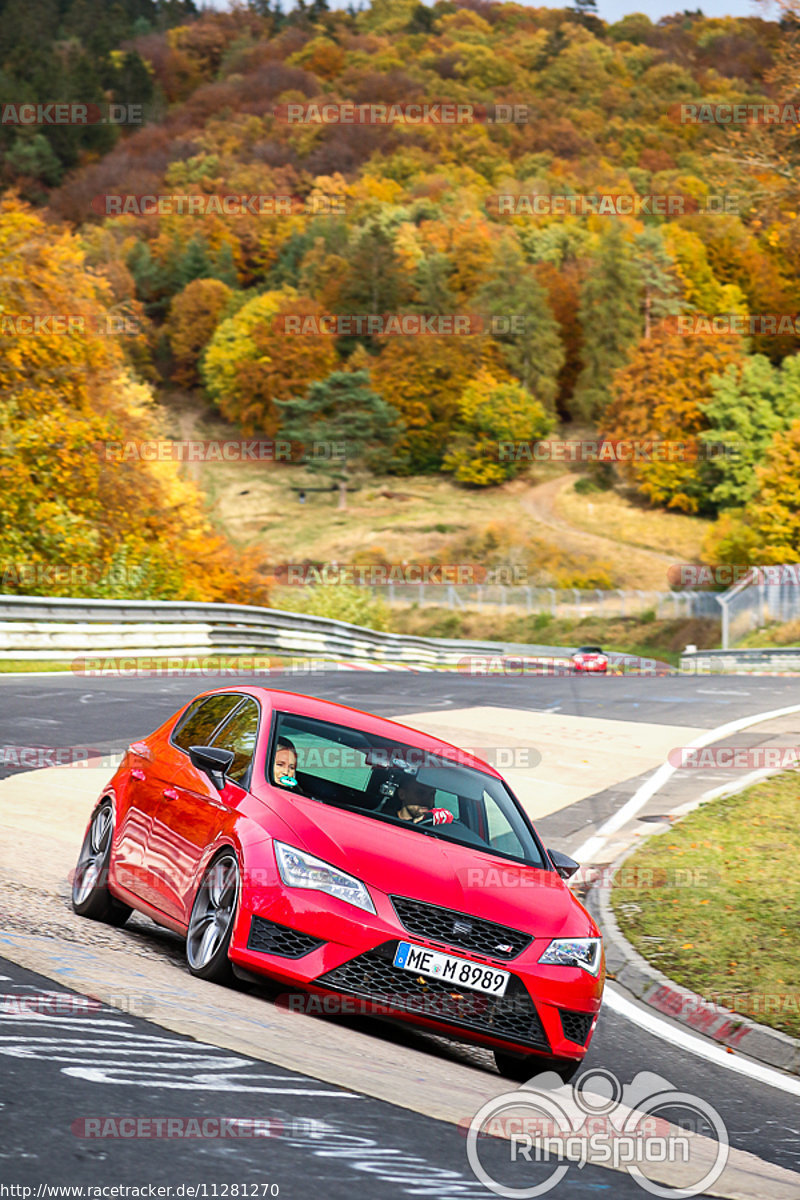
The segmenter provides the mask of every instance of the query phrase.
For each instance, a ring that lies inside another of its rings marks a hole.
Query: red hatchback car
[[[572,656],[573,669],[577,672],[592,673],[607,673],[608,665],[608,658],[604,651],[598,646],[582,646]]]
[[[438,1034],[491,1047],[501,1073],[518,1080],[550,1067],[567,1079],[579,1066],[594,1031],[603,991],[604,967],[601,937],[593,920],[563,881],[578,868],[572,860],[543,846],[523,809],[499,773],[478,758],[403,725],[310,697],[256,687],[238,687],[204,693],[129,750],[92,811],[73,882],[73,908],[85,916],[122,925],[134,908],[184,936],[190,972],[221,983],[238,975],[263,975],[297,989],[339,999],[342,1007],[420,1025]]]

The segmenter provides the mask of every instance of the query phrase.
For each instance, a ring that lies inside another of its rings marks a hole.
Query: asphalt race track
[[[54,1196],[59,1185],[170,1185],[176,1197],[178,1185],[198,1185],[197,1196],[351,1197],[357,1188],[369,1197],[491,1195],[470,1170],[463,1127],[475,1111],[468,1085],[489,1096],[512,1090],[495,1072],[489,1055],[365,1018],[302,1018],[322,1047],[359,1056],[347,1087],[326,1065],[316,1076],[310,1052],[303,1071],[272,1064],[262,1048],[251,1057],[224,1035],[228,1014],[223,990],[198,982],[203,1003],[217,1013],[199,1041],[164,1020],[85,1001],[66,984],[82,950],[75,936],[61,936],[70,917],[62,895],[63,924],[31,919],[29,942],[43,947],[52,938],[52,967],[44,978],[19,965],[27,931],[0,925],[0,1182],[21,1188],[1,1195]],[[468,677],[447,673],[324,672],[271,681],[271,686],[324,697],[401,720],[408,714],[447,714],[507,709],[535,745],[537,722],[559,718],[626,723],[633,739],[636,726],[711,729],[739,718],[800,703],[800,683],[789,678],[687,677],[648,678]],[[727,1128],[735,1171],[701,1194],[741,1200],[800,1197],[800,1081],[784,1074],[787,1090],[709,1061],[690,1049],[683,1029],[662,1018],[674,1040],[657,1037],[607,1007],[602,1015],[583,1071],[604,1069],[627,1085],[642,1070],[659,1074],[677,1091],[699,1097],[716,1107]],[[80,679],[67,674],[0,678],[0,746],[87,746],[111,755],[154,729],[186,700],[204,689],[237,682],[231,678]],[[618,780],[536,820],[549,845],[568,850],[631,795],[643,772],[620,763]],[[180,940],[135,917],[130,930],[112,931],[139,969],[184,987]],[[549,1194],[568,1198],[594,1194],[624,1198],[651,1194],[621,1169],[574,1164]],[[486,1138],[479,1157],[508,1188],[531,1188],[552,1176],[553,1163],[510,1164],[507,1142]],[[428,1099],[429,1079],[437,1074],[462,1081],[464,1104],[456,1093],[446,1120]],[[230,1013],[269,1013],[275,1002],[268,989],[246,988],[230,997]],[[382,1091],[369,1085],[372,1058],[394,1072]],[[191,1135],[190,1120],[213,1122],[204,1136]],[[37,864],[21,863],[29,886]],[[3,789],[0,783],[0,827],[4,826]],[[0,775],[11,778],[20,770],[5,766]]]

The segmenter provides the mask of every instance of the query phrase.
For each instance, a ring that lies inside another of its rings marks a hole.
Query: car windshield
[[[293,714],[277,713],[268,770],[269,782],[290,792],[424,835],[432,836],[545,869],[551,869],[538,840],[504,781],[457,760],[352,728]],[[294,783],[286,773],[287,755],[296,757]]]
[[[594,654],[602,654],[604,653],[600,647],[596,646],[585,646],[580,648],[577,652],[580,653],[585,654],[589,653]]]

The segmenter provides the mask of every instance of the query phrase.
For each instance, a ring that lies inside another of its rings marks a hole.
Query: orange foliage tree
[[[170,346],[173,360],[172,377],[176,383],[186,387],[195,387],[200,383],[199,360],[217,325],[223,312],[231,297],[233,291],[218,279],[198,279],[191,282],[172,300],[164,330]]]
[[[604,435],[611,441],[633,442],[632,457],[618,463],[621,474],[634,482],[652,503],[690,513],[709,511],[713,481],[702,456],[699,434],[709,427],[704,407],[712,397],[711,378],[722,373],[729,363],[740,361],[743,351],[739,338],[712,334],[684,337],[661,330],[639,343],[626,366],[616,372],[613,381],[613,397],[603,416]],[[647,441],[661,444],[647,450]],[[620,446],[619,458],[628,451]]]
[[[480,367],[481,347],[478,337],[429,336],[386,338],[383,349],[371,368],[372,383],[378,393],[399,412],[407,428],[396,447],[396,456],[402,470],[410,472],[437,470],[441,465],[446,443],[457,421],[459,400],[467,384]]]
[[[200,495],[174,461],[161,461],[149,451],[161,430],[149,388],[134,378],[109,323],[110,286],[87,267],[76,236],[47,225],[26,206],[7,196],[0,207],[0,389],[0,560],[4,565],[4,584],[9,590],[72,593],[79,579],[81,592],[206,600],[245,598],[259,594],[258,585],[210,526]],[[85,569],[48,574],[42,569],[54,566]]]

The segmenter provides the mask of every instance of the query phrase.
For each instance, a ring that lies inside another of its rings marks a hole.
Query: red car
[[[201,694],[147,738],[132,744],[93,810],[75,871],[72,900],[76,913],[120,925],[134,908],[185,937],[190,972],[221,983],[239,975],[263,976],[326,998],[325,1009],[366,1012],[419,1025],[438,1034],[491,1047],[501,1073],[518,1080],[550,1067],[568,1078],[581,1063],[595,1028],[604,982],[603,944],[595,922],[563,882],[578,868],[572,859],[544,848],[526,814],[497,770],[466,752],[402,725],[329,702],[258,687],[237,687]]]
[[[571,661],[576,672],[597,673],[606,673],[608,668],[608,658],[599,646],[582,646],[572,656]]]

